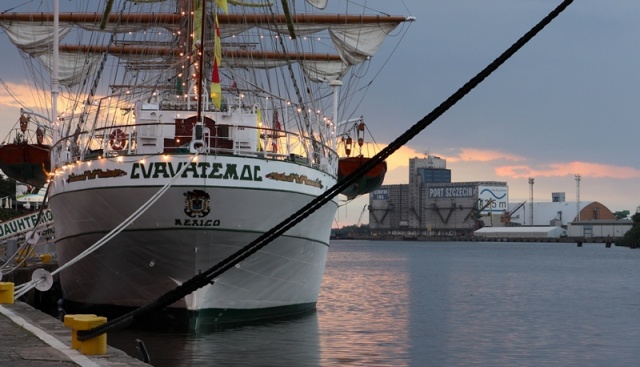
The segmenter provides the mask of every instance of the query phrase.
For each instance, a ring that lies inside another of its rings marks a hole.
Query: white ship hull
[[[145,213],[104,246],[60,274],[65,299],[76,303],[92,305],[137,307],[145,305],[197,274],[215,265],[293,213],[335,183],[335,178],[310,167],[290,162],[231,156],[201,156]],[[212,285],[198,290],[171,307],[209,316],[205,322],[219,322],[237,317],[242,311],[259,316],[303,310],[315,307],[327,254],[331,225],[337,206],[336,202],[331,202],[255,254],[224,274]],[[115,157],[72,165],[56,176],[51,188],[50,204],[55,218],[57,252],[61,266],[98,241],[140,207],[169,180],[171,173],[175,173],[182,162],[188,162],[189,155],[157,156],[141,161],[142,157],[128,156],[126,162],[119,162]],[[208,196],[208,205],[188,195],[198,190]]]

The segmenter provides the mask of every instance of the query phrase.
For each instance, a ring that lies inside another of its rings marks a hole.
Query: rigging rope
[[[271,242],[321,207],[405,144],[432,123],[445,112],[454,105],[504,63],[571,4],[574,0],[565,0],[556,8],[492,62],[426,116],[360,167],[286,219],[235,253],[206,271],[195,276],[148,304],[99,326],[89,330],[76,332],[78,340],[83,341],[100,335],[108,331],[123,328],[133,323],[137,318],[165,307],[177,301],[194,291],[208,284],[212,284],[214,279],[253,254]]]

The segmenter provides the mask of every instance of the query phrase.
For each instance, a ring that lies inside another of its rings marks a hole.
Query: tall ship
[[[43,103],[39,110],[25,106],[21,113],[42,128],[44,136],[36,143],[50,150],[49,161],[36,165],[48,169],[48,204],[54,218],[56,250],[60,267],[71,264],[59,274],[66,304],[95,307],[136,308],[146,304],[229,256],[333,186],[338,181],[342,142],[361,122],[352,123],[357,112],[345,102],[359,103],[358,95],[371,80],[365,78],[365,71],[377,74],[370,63],[387,35],[402,35],[413,18],[377,12],[351,1],[281,0],[76,1],[22,2],[0,14],[0,26],[21,53]],[[170,306],[167,311],[184,319],[193,330],[205,325],[287,315],[315,309],[338,202],[335,198],[280,237],[215,280]],[[348,191],[351,198],[368,191],[375,185],[366,182]]]

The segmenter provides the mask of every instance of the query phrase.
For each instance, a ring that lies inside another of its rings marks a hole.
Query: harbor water
[[[634,366],[640,358],[640,251],[619,247],[606,248],[604,244],[586,244],[581,247],[567,243],[332,241],[316,312],[291,319],[229,328],[197,334],[164,333],[128,330],[108,334],[109,344],[137,357],[136,338],[143,341],[154,366],[579,366]]]

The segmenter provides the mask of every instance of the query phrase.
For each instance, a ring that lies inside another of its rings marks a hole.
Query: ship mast
[[[202,114],[203,90],[204,59],[205,49],[204,51],[205,39],[205,28],[206,0],[202,0],[202,13],[200,23],[201,23],[200,46],[196,45],[196,49],[199,50],[198,65],[198,73],[197,88],[196,88],[198,97],[197,104],[196,134],[195,139],[198,140],[202,140],[203,123]]]
[[[338,108],[339,94],[340,88],[343,84],[341,80],[330,80],[329,84],[333,89],[333,115],[332,119],[333,119],[330,129],[330,132],[332,139],[329,139],[332,145],[331,148],[335,150],[337,146],[337,142],[335,138],[336,133],[337,129],[338,119]]]
[[[59,66],[58,62],[59,56],[59,0],[54,0],[54,29],[53,40],[52,81],[51,86],[52,114],[51,118],[52,132],[52,143],[56,144],[59,138],[58,133],[57,106],[57,102],[59,90]]]

